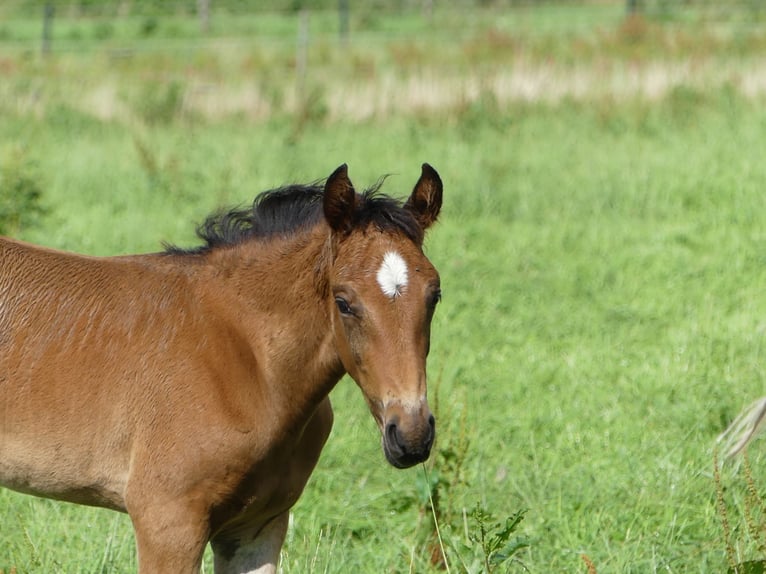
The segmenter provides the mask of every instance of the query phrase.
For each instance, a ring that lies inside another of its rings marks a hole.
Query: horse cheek
[[[336,347],[342,363],[345,369],[352,378],[358,382],[361,375],[360,368],[362,361],[363,348],[361,328],[357,322],[347,321],[341,320],[336,330]]]

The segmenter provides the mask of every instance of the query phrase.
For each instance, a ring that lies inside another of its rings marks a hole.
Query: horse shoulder
[[[244,474],[236,488],[214,510],[211,517],[213,547],[224,547],[240,539],[243,532],[258,533],[265,524],[289,510],[299,499],[318,461],[333,424],[333,413],[329,397],[325,397],[291,442],[271,445],[270,453]]]

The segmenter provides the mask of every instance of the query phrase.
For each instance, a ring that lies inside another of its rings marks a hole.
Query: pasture
[[[39,22],[25,13],[0,12],[0,201],[5,205],[31,188],[40,191],[38,216],[10,224],[4,233],[51,247],[99,255],[157,251],[163,242],[194,245],[194,225],[219,206],[246,203],[262,190],[287,183],[317,180],[345,161],[357,187],[369,185],[388,174],[383,190],[404,198],[425,160],[439,170],[445,185],[443,217],[427,237],[426,252],[442,275],[443,301],[434,319],[428,393],[437,419],[437,443],[427,467],[400,471],[389,467],[380,452],[380,436],[353,381],[346,377],[331,394],[336,413],[333,433],[303,496],[295,507],[282,561],[282,572],[436,572],[441,553],[432,520],[435,513],[450,572],[486,571],[476,508],[492,515],[482,523],[491,531],[521,510],[525,516],[506,540],[520,549],[495,572],[587,572],[589,560],[599,573],[723,572],[740,562],[766,560],[763,537],[766,464],[762,442],[750,447],[748,471],[733,464],[714,472],[714,440],[745,405],[763,395],[766,348],[766,24],[748,14],[686,13],[626,20],[622,3],[591,6],[529,6],[505,10],[445,11],[354,15],[348,45],[339,42],[334,12],[311,13],[305,63],[295,36],[301,24],[295,13],[213,17],[211,34],[201,36],[190,16],[90,18],[62,14],[56,22],[53,53],[41,58],[35,36]],[[0,572],[134,572],[134,541],[126,515],[47,501],[0,490]]]

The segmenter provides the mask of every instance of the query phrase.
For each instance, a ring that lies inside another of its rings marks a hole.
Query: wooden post
[[[200,29],[203,34],[207,34],[210,29],[210,4],[211,0],[197,0],[197,4],[198,14],[200,25]]]
[[[53,3],[49,1],[44,4],[42,40],[42,53],[45,57],[51,53],[53,17],[54,18],[55,11]]]
[[[296,91],[297,101],[302,104],[304,96],[307,71],[307,57],[309,37],[309,9],[302,8],[299,13],[297,48],[296,61]]]
[[[433,22],[433,0],[423,0],[423,13],[425,17],[429,22]]]
[[[339,32],[340,40],[343,45],[347,45],[349,38],[349,0],[339,0]]]

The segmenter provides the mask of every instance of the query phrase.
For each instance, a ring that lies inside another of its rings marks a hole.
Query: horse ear
[[[431,226],[436,220],[439,214],[442,204],[443,185],[440,177],[436,170],[426,162],[422,166],[422,173],[411,194],[405,205],[414,215],[424,230]]]
[[[325,183],[323,201],[323,209],[325,218],[333,231],[346,233],[351,230],[356,198],[356,193],[352,184],[347,175],[347,164],[342,164],[329,177]]]

